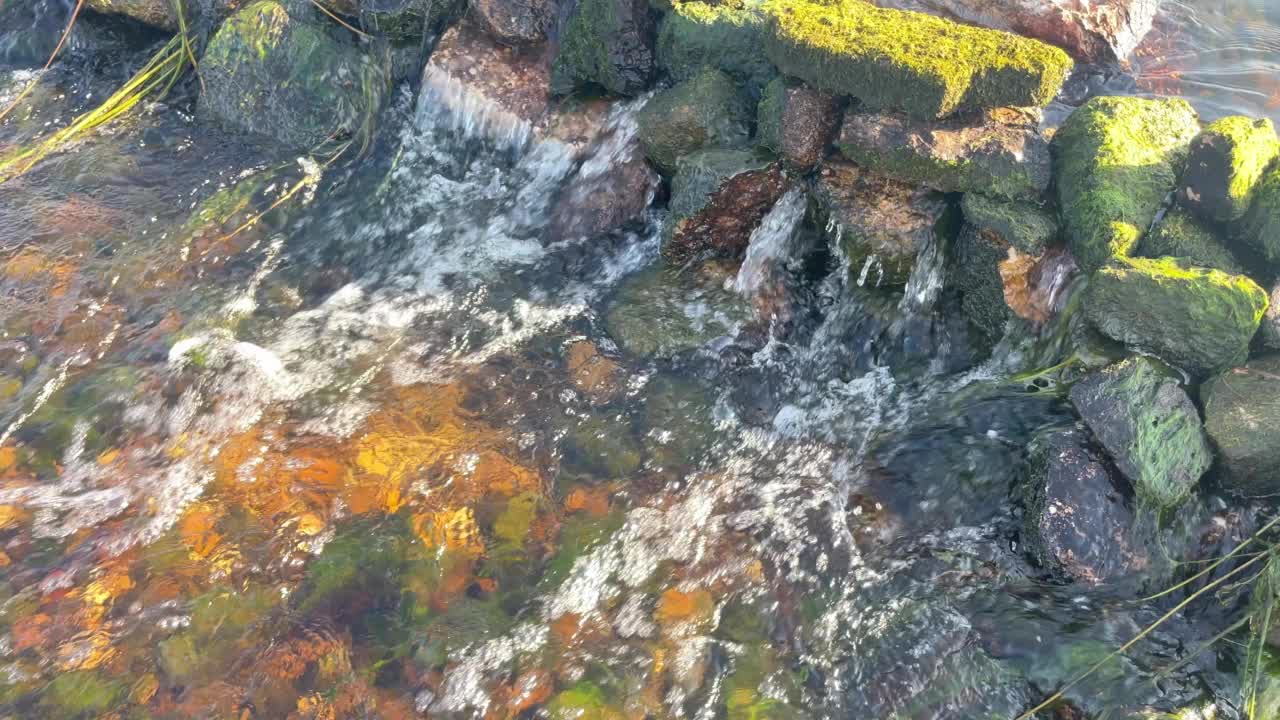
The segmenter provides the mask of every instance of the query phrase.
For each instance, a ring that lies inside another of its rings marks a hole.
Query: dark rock
[[[693,152],[712,145],[731,146],[744,143],[747,137],[748,107],[731,79],[721,71],[706,68],[692,79],[657,94],[647,102],[637,117],[640,144],[646,156],[664,173],[675,172],[679,159]]]
[[[1192,265],[1216,269],[1232,274],[1244,274],[1244,269],[1231,252],[1220,240],[1215,229],[1193,216],[1184,208],[1174,206],[1139,243],[1136,254],[1148,258],[1169,257],[1178,258]]]
[[[1186,146],[1200,129],[1196,113],[1185,100],[1126,97],[1094,97],[1072,113],[1055,136],[1057,189],[1070,248],[1081,268],[1091,273],[1113,258],[1130,254],[1174,188],[1185,157]]]
[[[1018,252],[992,233],[983,231],[967,223],[961,231],[952,249],[948,282],[954,287],[959,298],[962,313],[979,331],[988,347],[995,345],[1004,334],[1011,313],[1005,298],[1004,286],[999,267],[1009,258],[1010,252]]]
[[[344,133],[367,134],[387,88],[387,69],[354,47],[335,41],[322,25],[274,0],[261,0],[240,10],[223,23],[209,43],[200,64],[204,90],[198,106],[201,113],[230,128],[270,137],[292,148],[310,148],[331,137]]]
[[[432,8],[431,0],[360,0],[349,4],[359,6],[356,12],[359,16],[363,27],[382,36],[398,41],[414,40],[420,37],[428,26],[428,15]]]
[[[824,162],[813,184],[813,196],[821,221],[840,245],[840,251],[845,255],[853,281],[860,286],[899,286],[905,284],[919,251],[929,243],[951,235],[957,225],[949,203],[943,195],[934,191],[897,182],[872,173],[852,163],[828,160]]]
[[[1143,547],[1135,545],[1131,537],[1134,518],[1103,460],[1087,448],[1085,433],[1072,429],[1060,429],[1046,432],[1034,440],[1029,448],[1023,542],[1029,554],[1045,569],[1089,585],[1094,585],[1128,576],[1147,567],[1149,559]]]
[[[1218,452],[1223,471],[1220,483],[1231,492],[1251,497],[1280,495],[1280,381],[1280,355],[1269,355],[1225,371],[1205,384],[1200,391],[1204,405],[1206,430]]]
[[[693,79],[706,66],[724,71],[744,86],[750,95],[758,96],[764,86],[777,76],[777,71],[763,54],[764,18],[755,6],[729,3],[693,1],[676,2],[664,19],[658,35],[656,51],[658,64],[674,81]]]
[[[1280,281],[1276,281],[1272,286],[1269,298],[1270,303],[1263,319],[1260,329],[1260,337],[1264,346],[1270,349],[1280,350]]]
[[[124,16],[150,26],[173,32],[179,30],[179,3],[172,0],[86,0],[85,6],[100,13]],[[185,20],[189,23],[195,19],[195,8],[193,3],[181,2]]]
[[[469,8],[472,16],[483,31],[496,41],[508,45],[533,45],[543,42],[547,37],[548,30],[554,25],[558,10],[556,0],[471,0]]]
[[[620,95],[634,95],[645,89],[652,80],[655,68],[653,45],[654,27],[646,0],[577,0],[561,33],[559,50],[554,63],[553,87],[559,93],[566,93],[574,89],[595,86]]]
[[[979,230],[987,232],[1023,253],[1039,257],[1056,238],[1058,231],[1057,219],[1050,213],[1039,206],[1031,203],[996,199],[981,193],[971,192],[964,195],[961,205],[965,221]]]
[[[584,162],[561,190],[552,213],[550,231],[554,239],[596,236],[640,218],[653,199],[660,178],[645,161],[637,140],[635,121],[623,115],[612,119],[605,134],[597,140],[593,155]]]
[[[802,83],[789,82],[779,77],[767,85],[757,109],[757,143],[782,157],[792,167],[806,172],[823,159],[839,127],[841,100],[830,93],[814,89]]]
[[[1069,398],[1120,472],[1131,480],[1137,498],[1156,507],[1173,507],[1189,494],[1212,463],[1212,453],[1203,429],[1198,411],[1172,371],[1159,362],[1147,357],[1133,357],[1087,376],[1072,387]]]
[[[717,338],[733,334],[739,326],[750,318],[750,304],[741,296],[724,288],[725,275],[715,271],[715,267],[698,267],[682,272],[659,266],[632,276],[622,283],[605,313],[605,326],[611,338],[626,352],[643,357],[666,357],[697,348]]]
[[[668,231],[662,246],[662,255],[675,266],[683,265],[691,260],[712,257],[739,258],[745,250],[752,232],[787,189],[788,182],[777,162],[745,150],[714,149],[701,151],[682,159],[672,183]]]
[[[1180,202],[1203,219],[1219,222],[1238,221],[1248,211],[1258,184],[1271,163],[1280,153],[1280,143],[1271,120],[1232,116],[1215,121],[1208,126],[1192,141],[1178,193]]]
[[[1038,39],[1064,49],[1079,60],[1090,62],[1106,62],[1126,59],[1150,30],[1161,0],[1094,0],[1082,3],[1077,0],[873,0],[877,5],[931,13],[986,27],[1003,30]]]
[[[942,121],[918,121],[899,114],[848,113],[843,121],[838,142],[841,153],[868,169],[898,180],[925,185],[941,191],[977,192],[1008,199],[1036,199],[1048,188],[1052,174],[1049,144],[1037,130],[1038,113],[1005,108],[987,112],[977,119],[957,119]]]
[[[1091,323],[1105,335],[1138,351],[1150,352],[1196,376],[1210,375],[1243,362],[1247,356],[1249,344],[1269,303],[1266,293],[1247,277],[1184,265],[1173,259],[1122,258],[1093,273],[1083,301],[1085,313]]]

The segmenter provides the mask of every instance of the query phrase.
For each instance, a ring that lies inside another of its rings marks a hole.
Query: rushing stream
[[[374,144],[357,163],[285,156],[209,130],[177,108],[153,103],[0,188],[0,718],[527,717],[550,699],[596,709],[591,718],[1015,718],[1188,596],[1186,591],[1138,603],[1133,592],[1057,584],[1030,565],[1017,542],[1021,508],[1013,493],[1026,445],[1039,429],[1074,421],[1061,395],[1010,378],[1053,359],[1054,327],[1006,336],[991,361],[976,362],[971,339],[942,299],[944,246],[924,248],[903,295],[886,298],[866,286],[807,220],[803,193],[785,193],[755,233],[742,267],[702,279],[706,293],[644,300],[701,322],[711,341],[662,361],[633,357],[614,343],[610,310],[652,271],[665,214],[654,208],[622,231],[577,238],[555,216],[564,193],[634,154],[636,101],[599,109],[587,138],[559,139],[474,101],[463,84],[428,76],[419,92],[399,87]],[[1208,119],[1230,111],[1280,117],[1280,18],[1266,0],[1171,4],[1127,76],[1109,79],[1136,92],[1183,93]],[[1239,675],[1224,654],[1190,652],[1223,629],[1228,608],[1211,602],[1191,607],[1073,690],[1055,718],[1241,718]],[[22,110],[0,124],[0,150],[61,124],[119,83],[124,71],[104,65],[49,71]],[[1220,504],[1152,531],[1203,559],[1232,544],[1252,521]],[[0,105],[35,75],[39,60],[5,27],[0,56]],[[1063,279],[1051,302],[1067,308],[1071,292]],[[85,38],[135,53],[130,40]]]

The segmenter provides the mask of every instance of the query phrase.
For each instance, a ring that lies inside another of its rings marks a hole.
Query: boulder
[[[1072,113],[1053,139],[1057,154],[1056,181],[1068,241],[1078,264],[1089,273],[1101,267],[1115,256],[1129,255],[1174,188],[1185,156],[1186,145],[1200,129],[1196,113],[1186,101],[1179,99],[1148,99],[1133,97],[1094,97]]]
[[[1264,259],[1276,269],[1280,269],[1280,163],[1275,163],[1266,173],[1256,189],[1254,200],[1249,210],[1237,228],[1239,238],[1252,249],[1262,255]]]
[[[752,232],[787,189],[788,182],[777,162],[746,150],[711,149],[698,152],[682,159],[671,184],[670,217],[662,247],[662,255],[677,267],[692,260],[713,257],[736,259],[741,257],[747,246]]]
[[[1173,372],[1159,361],[1146,357],[1133,357],[1093,373],[1074,384],[1070,392],[1071,402],[1114,462],[1117,469],[1131,481],[1138,500],[1158,508],[1173,508],[1189,494],[1212,463],[1212,454],[1197,409]]]
[[[731,79],[721,71],[705,67],[702,72],[691,79],[653,96],[638,113],[639,141],[645,155],[665,174],[674,172],[681,157],[711,145],[731,146],[745,143],[748,133],[749,108]]]
[[[1075,429],[1057,429],[1045,432],[1032,442],[1028,452],[1028,478],[1025,490],[1025,510],[1022,541],[1028,553],[1045,569],[1088,585],[1095,585],[1125,577],[1146,568],[1149,562],[1145,550],[1132,539],[1133,515],[1103,459],[1088,449],[1086,433]]]
[[[1262,344],[1269,349],[1280,350],[1280,279],[1273,284],[1269,295],[1270,303],[1262,321],[1259,334]]]
[[[1052,165],[1049,144],[1037,130],[1038,113],[1002,108],[975,117],[940,121],[914,120],[897,113],[848,113],[845,117],[837,144],[842,154],[870,170],[901,181],[920,184],[946,192],[978,192],[1007,199],[1037,199],[1047,190],[1052,176]]]
[[[536,45],[546,40],[549,29],[553,27],[557,18],[558,8],[556,0],[471,0],[469,7],[471,16],[479,27],[490,37],[501,44],[513,46]]]
[[[1023,253],[1038,257],[1057,238],[1058,226],[1055,216],[1041,207],[1032,203],[997,199],[980,193],[970,192],[963,196],[961,206],[965,221],[977,229],[991,234]]]
[[[1076,0],[874,0],[880,6],[922,11],[985,27],[1009,31],[1046,42],[1062,48],[1081,61],[1096,63],[1105,63],[1126,60],[1150,30],[1161,0],[1091,0],[1087,3]]]
[[[442,0],[359,0],[359,2],[340,2],[334,11],[346,14],[358,14],[362,26],[369,31],[398,42],[412,41],[421,37],[427,28],[432,27],[447,14],[455,13],[457,2],[446,3]],[[350,5],[354,11],[343,9],[341,5]]]
[[[1181,259],[1192,265],[1216,269],[1232,274],[1244,274],[1243,268],[1228,248],[1221,242],[1215,229],[1197,218],[1184,208],[1174,206],[1139,243],[1135,254],[1148,258],[1173,257]]]
[[[321,24],[275,0],[260,0],[240,10],[225,21],[211,39],[199,65],[204,90],[199,100],[198,111],[230,129],[264,136],[296,149],[307,149],[341,133],[366,134],[387,90],[387,70],[352,46],[336,41]]]
[[[767,85],[757,108],[757,143],[782,157],[790,167],[803,171],[809,171],[822,160],[839,127],[841,100],[830,93],[812,88],[802,83],[777,78]]]
[[[1211,123],[1193,139],[1188,154],[1187,162],[1178,191],[1179,202],[1198,216],[1208,221],[1231,222],[1241,219],[1249,209],[1258,185],[1268,167],[1280,154],[1280,141],[1271,120],[1232,116]]]
[[[878,8],[860,0],[771,0],[763,6],[769,20],[764,49],[775,65],[786,74],[801,79],[814,87],[858,98],[866,109],[899,110],[919,119],[941,118],[961,111],[1011,106],[1043,106],[1054,98],[1072,68],[1072,61],[1063,50],[1004,32],[967,26],[923,14]]]
[[[764,34],[764,17],[754,5],[708,2],[693,0],[675,3],[664,19],[656,43],[657,65],[674,80],[683,81],[695,77],[706,67],[716,68],[727,73],[744,86],[750,95],[758,96],[767,83],[777,76],[777,71],[761,51]]]
[[[559,49],[554,62],[553,89],[563,94],[579,88],[598,87],[615,94],[627,96],[634,95],[645,89],[651,81],[655,71],[654,42],[654,26],[646,0],[577,0],[560,35]]]
[[[1201,398],[1204,405],[1205,427],[1217,451],[1223,471],[1220,482],[1226,489],[1244,496],[1268,496],[1280,494],[1280,444],[1277,440],[1277,430],[1280,426],[1280,355],[1270,355],[1249,361],[1242,366],[1229,369],[1205,383],[1201,390]]]
[[[717,338],[734,334],[738,327],[750,319],[751,312],[748,300],[723,287],[728,275],[711,266],[700,266],[685,271],[660,265],[630,277],[621,284],[605,315],[605,327],[611,338],[626,352],[639,357],[667,357],[700,347]]]
[[[590,237],[607,232],[641,217],[652,201],[660,179],[649,166],[640,150],[635,122],[624,113],[618,113],[609,123],[603,135],[597,139],[593,155],[582,163],[559,192],[552,213],[549,229],[553,239]]]
[[[123,16],[147,25],[171,32],[179,30],[178,3],[173,0],[86,0],[85,6],[99,13]],[[192,3],[183,3],[184,19],[189,23],[195,19],[195,12]]]
[[[1267,294],[1247,277],[1183,264],[1172,258],[1120,258],[1093,274],[1083,300],[1087,319],[1103,334],[1138,351],[1152,353],[1196,376],[1207,376],[1243,362],[1247,357],[1249,344],[1257,329],[1268,304]]]
[[[904,286],[919,251],[930,243],[952,235],[957,225],[951,206],[941,193],[887,179],[848,162],[827,160],[821,167],[813,183],[812,194],[820,223],[826,227],[846,259],[852,281],[860,286]]]

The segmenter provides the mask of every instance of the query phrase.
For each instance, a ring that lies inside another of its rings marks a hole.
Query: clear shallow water
[[[1060,399],[1007,380],[1046,359],[1022,337],[1008,338],[997,363],[975,365],[940,295],[944,248],[923,259],[903,299],[850,286],[848,270],[800,220],[798,198],[787,195],[769,216],[743,266],[715,279],[756,311],[734,316],[732,333],[673,360],[652,361],[622,353],[607,327],[618,288],[656,262],[660,211],[609,236],[570,240],[552,231],[551,213],[567,184],[631,153],[632,105],[613,106],[595,139],[570,145],[485,116],[460,88],[431,87],[422,99],[402,90],[369,157],[327,170],[216,135],[172,107],[157,106],[0,189],[0,328],[0,627],[0,713],[16,717],[418,717],[502,717],[582,706],[601,717],[1013,718],[1186,596],[1134,604],[1132,588],[1056,586],[1042,578],[1017,548],[1018,510],[1012,491],[1030,435],[1072,417]],[[1237,718],[1238,686],[1229,649],[1155,677],[1221,628],[1228,607],[1197,605],[1069,695],[1081,717],[1125,718],[1189,707]],[[1184,92],[1202,108],[1267,112],[1253,68],[1276,62],[1276,53],[1239,50],[1241,28],[1268,37],[1259,12],[1178,7],[1149,46],[1199,48],[1138,59],[1137,88],[1180,73],[1162,92]],[[108,84],[52,75],[33,116],[20,115],[0,128],[0,143],[17,144],[66,119]],[[1193,554],[1210,555],[1249,523],[1211,504],[1208,512],[1169,523],[1190,528]],[[296,186],[296,198],[239,233],[241,224]]]

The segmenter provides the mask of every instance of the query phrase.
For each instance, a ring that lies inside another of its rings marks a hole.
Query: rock
[[[1049,145],[1036,128],[1038,114],[1003,108],[986,113],[976,119],[952,119],[941,121],[919,121],[894,113],[849,113],[845,117],[837,144],[842,154],[870,170],[901,181],[925,185],[946,192],[978,192],[1007,199],[1037,199],[1048,187],[1053,173]]]
[[[269,137],[292,148],[307,149],[341,133],[367,134],[387,88],[387,71],[354,47],[335,41],[319,23],[306,19],[277,0],[261,0],[238,11],[222,24],[209,42],[200,64],[204,90],[199,100],[199,111],[231,129]]]
[[[630,424],[623,418],[599,415],[592,415],[583,420],[570,430],[564,440],[564,467],[571,473],[590,476],[602,480],[627,478],[639,470],[642,462],[642,449],[631,431]]]
[[[813,197],[821,220],[839,241],[855,283],[875,287],[904,285],[920,249],[930,243],[949,236],[955,231],[955,219],[948,202],[940,193],[883,178],[851,163],[829,160],[824,162],[813,184]]]
[[[1081,61],[1099,63],[1126,60],[1150,30],[1160,5],[1160,0],[1092,0],[1086,3],[1075,0],[874,0],[878,5],[937,14],[980,26],[1009,31],[1025,36],[1035,38],[1062,48]]]
[[[700,267],[684,271],[659,266],[630,277],[621,286],[605,313],[605,326],[611,338],[626,352],[641,357],[667,357],[702,346],[714,339],[732,334],[751,316],[749,304],[745,299],[723,287],[724,275],[709,272],[710,268]]]
[[[961,231],[952,249],[948,282],[957,292],[962,313],[980,332],[987,347],[994,346],[1004,334],[1011,312],[1005,297],[1004,282],[1000,272],[1001,264],[1012,258],[1018,258],[1020,252],[994,234],[966,224]]]
[[[1133,518],[1104,461],[1087,449],[1087,440],[1083,432],[1073,429],[1050,430],[1033,440],[1028,452],[1028,478],[1022,543],[1038,564],[1053,572],[1089,585],[1096,585],[1127,576],[1146,567],[1149,561],[1144,550],[1130,539]]]
[[[426,29],[433,26],[445,12],[447,6],[444,2],[433,0],[359,0],[359,2],[345,2],[358,10],[346,14],[358,14],[363,27],[370,31],[397,41],[413,40],[421,37]]]
[[[477,25],[490,37],[500,43],[513,46],[536,45],[546,40],[548,31],[555,23],[558,11],[556,0],[471,0],[469,10]]]
[[[175,32],[179,29],[178,3],[173,0],[86,0],[86,7],[103,14],[119,15],[166,31]],[[196,11],[191,3],[183,3],[184,20],[189,23],[195,19]]]
[[[814,89],[802,83],[787,81],[779,77],[767,85],[757,108],[757,143],[782,157],[793,168],[804,171],[810,170],[822,160],[835,135],[840,120],[841,100],[828,92]]]
[[[753,231],[786,190],[789,184],[777,162],[746,150],[711,149],[682,158],[671,185],[670,218],[661,253],[672,265],[681,266],[692,260],[710,257],[741,258]]]
[[[1248,354],[1248,346],[1268,305],[1267,294],[1247,277],[1181,264],[1174,259],[1121,258],[1102,268],[1092,276],[1083,301],[1087,318],[1103,334],[1138,351],[1152,353],[1196,376],[1210,375],[1243,362]]]
[[[647,2],[643,0],[578,0],[561,34],[559,50],[554,63],[553,88],[559,93],[566,93],[576,88],[596,86],[615,94],[628,96],[637,94],[649,85],[655,70],[653,42],[654,29]]]
[[[680,158],[710,145],[732,146],[744,143],[747,137],[748,107],[730,77],[717,70],[707,68],[692,79],[657,94],[647,102],[637,117],[640,144],[646,156],[664,173],[674,172]]]
[[[1257,187],[1252,205],[1237,229],[1238,235],[1246,244],[1259,253],[1275,268],[1280,269],[1280,162],[1269,169]]]
[[[1157,361],[1146,357],[1133,357],[1086,376],[1075,384],[1070,391],[1071,402],[1115,463],[1117,469],[1131,481],[1137,498],[1159,508],[1175,507],[1189,494],[1212,463],[1212,455],[1197,409],[1172,371]]]
[[[1192,140],[1178,193],[1179,201],[1202,219],[1218,222],[1231,222],[1241,219],[1249,209],[1256,189],[1269,165],[1280,155],[1280,141],[1271,120],[1232,116],[1212,122]]]
[[[646,162],[639,146],[635,121],[620,112],[610,121],[603,136],[597,140],[593,155],[583,162],[559,192],[552,213],[549,229],[553,239],[592,237],[620,227],[641,217],[652,201],[660,179]]]
[[[757,6],[689,0],[676,3],[664,19],[657,38],[656,51],[658,66],[674,80],[683,81],[697,76],[705,66],[723,70],[741,84],[751,96],[758,96],[767,83],[777,76],[777,71],[761,51],[764,35],[764,19]]]
[[[981,193],[971,192],[964,195],[961,205],[965,221],[980,231],[988,232],[1023,253],[1038,256],[1056,239],[1058,231],[1057,220],[1051,213],[1032,203],[995,199]]]
[[[1183,207],[1173,207],[1164,217],[1139,243],[1136,254],[1148,258],[1169,257],[1181,258],[1188,264],[1221,270],[1230,274],[1244,274],[1243,268],[1230,251],[1223,245],[1214,229],[1195,217]]]
[[[709,395],[705,386],[693,378],[673,375],[659,375],[645,387],[643,412],[642,416],[646,430],[644,441],[650,461],[665,469],[678,469],[696,465],[704,456],[715,434],[715,425],[713,416],[714,398]]]
[[[1270,303],[1262,321],[1259,334],[1264,347],[1280,350],[1280,281],[1276,281],[1272,286],[1269,297]]]
[[[1243,496],[1256,497],[1280,494],[1280,444],[1277,440],[1277,430],[1280,426],[1280,355],[1272,355],[1252,360],[1242,366],[1227,370],[1205,384],[1201,390],[1201,398],[1204,404],[1205,428],[1218,453],[1223,471],[1220,481],[1224,488]]]
[[[1070,247],[1079,265],[1089,273],[1099,268],[1115,255],[1129,255],[1175,186],[1187,144],[1199,130],[1196,112],[1182,99],[1146,99],[1134,97],[1094,97],[1071,114],[1055,136],[1058,194]]]
[[[931,16],[876,7],[860,0],[771,0],[763,5],[769,20],[765,52],[779,69],[818,88],[858,98],[869,110],[900,110],[917,119],[941,118],[961,111],[1011,106],[1044,106],[1056,95],[1073,66],[1065,52],[1039,42],[998,31],[966,26]]]

